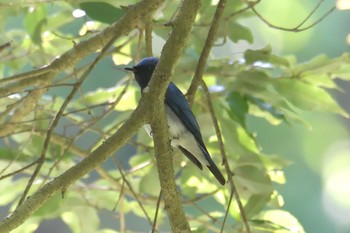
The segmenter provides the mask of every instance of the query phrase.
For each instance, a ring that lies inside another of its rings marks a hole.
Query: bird
[[[224,177],[212,159],[204,143],[198,123],[184,95],[176,85],[172,82],[170,82],[167,88],[164,101],[167,118],[167,122],[169,127],[169,135],[172,147],[177,148],[194,164],[201,170],[203,170],[203,165],[207,167],[221,185],[225,185],[226,182]],[[125,67],[124,70],[133,72],[136,80],[141,89],[142,93],[146,88],[159,61],[159,59],[155,57],[147,57],[142,59],[139,63],[131,67]],[[152,137],[151,127],[148,123],[144,127],[149,135]]]

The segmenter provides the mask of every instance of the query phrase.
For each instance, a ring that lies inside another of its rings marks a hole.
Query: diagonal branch
[[[192,105],[196,92],[197,88],[201,82],[207,60],[211,50],[214,44],[221,19],[225,8],[226,2],[226,0],[220,0],[220,1],[217,6],[216,11],[211,24],[204,46],[197,64],[196,70],[190,86],[187,92],[187,98],[190,104]]]
[[[138,22],[154,12],[164,0],[144,0],[139,3],[129,7],[125,15],[118,21],[99,33],[87,40],[77,44],[71,49],[57,58],[50,64],[36,70],[12,76],[0,81],[0,97],[6,96],[12,93],[20,92],[29,86],[40,84],[41,80],[36,78],[38,76],[53,72],[54,73],[63,71],[74,66],[85,57],[99,49],[108,43],[113,37],[117,38],[128,33],[137,26]],[[48,81],[53,79],[53,77],[47,77]]]
[[[164,0],[144,0],[139,3],[129,7],[126,13],[120,20],[108,27],[106,29],[87,40],[77,44],[70,50],[59,56],[50,64],[36,70],[16,75],[0,80],[0,97],[8,96],[14,93],[18,93],[26,89],[31,86],[41,87],[49,85],[58,73],[73,67],[86,56],[94,52],[107,44],[113,37],[117,38],[130,32],[134,28],[135,28],[139,21],[152,14]],[[8,135],[15,130],[14,129],[9,122],[19,122],[32,111],[33,107],[32,107],[41,97],[46,92],[45,88],[31,91],[26,98],[26,104],[18,106],[8,122],[1,122],[2,124],[0,128],[0,136]]]
[[[233,173],[231,168],[230,167],[224,146],[224,145],[221,132],[215,112],[213,104],[211,98],[209,90],[206,84],[202,79],[201,82],[201,87],[203,88],[206,98],[207,103],[209,110],[214,126],[217,138],[218,138],[219,145],[221,154],[223,158],[223,164],[228,175],[228,181],[230,185],[231,191],[231,195],[229,203],[231,203],[232,197],[232,195],[234,195],[242,218],[242,221],[245,227],[246,232],[249,233],[251,232],[247,217],[245,211],[235,184],[233,178]],[[224,224],[225,224],[228,211],[230,206],[228,206],[228,208],[226,212],[224,222],[222,226],[222,230],[224,228]]]
[[[19,201],[18,206],[22,204],[28,193],[33,183],[41,168],[44,163],[46,157],[46,153],[48,149],[50,142],[51,136],[54,130],[59,123],[62,115],[80,87],[86,79],[92,70],[101,59],[103,56],[112,45],[118,35],[116,35],[110,39],[110,40],[103,48],[96,58],[95,58],[93,62],[82,75],[77,82],[73,87],[71,91],[61,106],[59,110],[55,115],[50,125],[46,135],[42,151],[37,163],[37,166],[29,180],[27,185]]]
[[[143,98],[136,110],[132,113],[130,117],[118,131],[109,138],[86,158],[51,181],[46,184],[30,197],[25,200],[21,206],[16,209],[13,213],[0,222],[0,228],[2,232],[9,232],[19,226],[25,221],[37,210],[43,205],[56,193],[66,189],[76,181],[91,171],[103,162],[110,156],[117,151],[128,142],[129,139],[138,131],[140,127],[148,121],[148,110],[147,106],[152,102],[149,98]]]
[[[57,192],[64,190],[70,185],[80,178],[88,173],[104,161],[111,155],[127,143],[127,142],[145,122],[149,122],[149,116],[146,106],[150,105],[151,101],[149,98],[143,98],[136,110],[132,113],[130,117],[119,130],[95,150],[86,158],[53,180],[47,183],[29,198],[10,215],[0,222],[0,228],[2,232],[8,232],[14,229],[21,224],[27,219],[47,201],[53,195]],[[7,95],[24,89],[23,82],[27,85],[39,85],[43,83],[46,85],[54,78],[57,73],[73,66],[86,55],[105,45],[114,38],[115,39],[128,32],[135,27],[138,21],[144,17],[152,13],[164,1],[160,0],[145,0],[134,6],[130,6],[126,14],[117,22],[94,37],[77,45],[73,48],[51,63],[47,68],[43,68],[46,72],[38,72],[42,78],[38,81],[36,73],[32,76],[25,73],[22,75],[18,75],[10,81],[8,77],[0,89],[1,95]],[[45,92],[42,89],[32,91],[37,99]],[[27,115],[23,109],[31,109],[25,106],[17,117],[15,121],[20,121],[21,116]]]

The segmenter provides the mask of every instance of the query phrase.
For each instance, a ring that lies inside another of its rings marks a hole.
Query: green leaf
[[[250,103],[251,103],[257,106],[260,110],[265,111],[271,114],[274,118],[282,120],[284,119],[284,113],[278,110],[273,106],[271,104],[267,103],[261,99],[253,97],[250,97],[249,99]]]
[[[252,33],[249,28],[246,27],[238,23],[235,18],[233,18],[227,19],[225,16],[221,21],[218,29],[217,36],[219,38],[227,38],[227,37],[232,41],[236,43],[240,40],[245,40],[249,42],[249,43],[253,43],[253,37]]]
[[[260,224],[261,223],[269,224],[271,230],[271,227],[280,230],[277,232],[285,233],[289,232],[292,228],[294,232],[298,232],[303,233],[305,232],[302,226],[299,222],[293,215],[286,211],[282,210],[268,210],[266,211],[261,213],[257,219],[254,221],[260,220]]]
[[[317,77],[320,76],[320,82],[322,82],[322,86],[326,87],[335,88],[331,85],[334,84],[326,79],[330,79],[339,78],[345,80],[350,80],[350,53],[346,53],[341,56],[336,58],[330,59],[325,55],[320,55],[314,58],[308,62],[294,67],[292,71],[297,78],[303,79],[303,80],[309,76]],[[328,81],[325,86],[324,83],[325,81]]]
[[[245,166],[240,166],[235,169],[234,172],[235,173],[234,180],[236,181],[238,188],[238,193],[239,191],[241,196],[250,196],[254,194],[271,194],[273,190],[270,179],[265,172],[264,169],[260,169],[254,166],[250,165],[243,165]]]
[[[316,86],[308,84],[299,80],[285,79],[275,79],[272,83],[277,91],[283,96],[291,103],[297,107],[309,111],[318,111],[336,113],[348,118],[348,115],[328,93],[324,90]]]
[[[36,231],[39,226],[41,222],[41,219],[37,218],[29,218],[22,224],[15,229],[10,232],[13,233],[29,233],[38,232]]]
[[[61,215],[62,219],[69,227],[74,233],[78,233],[82,232],[87,233],[95,233],[98,228],[99,224],[99,218],[97,214],[97,210],[94,208],[87,206],[74,206],[71,211],[65,212]]]
[[[338,89],[338,87],[337,86],[329,75],[325,73],[321,73],[323,74],[312,74],[302,75],[300,79],[309,83],[314,86],[323,87],[327,88]]]
[[[146,163],[150,163],[151,157],[150,153],[142,154],[139,153],[131,157],[131,159],[129,161],[130,166],[132,167],[136,167]]]
[[[344,64],[339,67],[339,69],[338,69],[331,74],[332,78],[339,78],[343,80],[350,80],[350,61],[348,64]]]
[[[271,196],[269,193],[266,193],[262,194],[253,194],[249,199],[247,203],[244,207],[247,218],[250,219],[257,214],[262,210],[263,210],[266,205],[269,201]]]
[[[197,229],[190,231],[193,233],[207,233],[208,231],[207,227],[203,226],[200,226],[202,227],[198,227]]]
[[[64,212],[61,216],[62,220],[67,224],[72,232],[75,233],[81,232],[81,228],[79,224],[79,219],[77,214],[73,211],[68,211],[70,212]]]
[[[67,9],[63,10],[58,13],[47,18],[47,22],[45,26],[44,30],[47,30],[52,31],[62,27],[63,26],[70,23],[75,20],[70,9]]]
[[[42,207],[35,212],[34,216],[42,218],[46,218],[46,219],[50,218],[54,218],[58,216],[59,216],[61,210],[60,208],[64,200],[62,197],[61,193],[57,193],[49,199]]]
[[[244,3],[243,1],[227,1],[226,6],[225,15],[229,15],[228,16],[240,9],[240,7],[242,7]]]
[[[265,73],[261,71],[257,70],[246,70],[248,71],[243,71],[237,74],[237,78],[236,79],[232,84],[233,85],[227,86],[228,90],[233,90],[238,91],[241,93],[247,94],[253,96],[259,97],[260,96],[265,96],[265,94],[260,92],[265,92],[266,88],[269,84],[270,80],[269,76]]]
[[[230,93],[226,99],[227,104],[228,102],[229,108],[228,110],[227,108],[228,113],[232,119],[236,121],[242,125],[243,126],[245,126],[245,117],[248,110],[247,98],[239,93],[240,92],[230,92]]]
[[[169,34],[171,30],[170,29],[169,27],[164,27],[166,28],[162,27],[157,27],[153,29],[153,31],[154,33],[165,41],[166,40],[169,38]],[[160,40],[159,38],[156,39]]]
[[[6,179],[2,179],[1,182],[0,190],[1,194],[0,202],[0,206],[6,206],[12,204],[10,203],[15,203],[18,198],[23,192],[27,184],[28,180],[23,176],[22,178],[16,179],[11,179],[10,177]],[[7,173],[7,169],[5,173],[1,174],[4,175]],[[11,190],[11,192],[5,191],[7,190]],[[23,166],[19,167],[18,168],[19,169],[23,167]],[[11,167],[12,169],[14,167],[12,165]],[[14,169],[18,169],[16,168],[14,168]]]
[[[229,25],[227,27],[228,32],[228,36],[232,41],[236,43],[240,40],[244,40],[250,42],[248,43],[253,43],[254,39],[251,31],[249,28],[242,25],[236,22],[234,22],[230,21]]]
[[[153,168],[155,169],[150,169],[150,171],[145,175],[141,178],[140,185],[140,191],[144,193],[146,193],[153,196],[158,196],[160,192],[160,186],[158,174],[157,169]]]
[[[116,21],[124,14],[123,10],[105,2],[84,2],[79,4],[80,9],[84,10],[88,16],[97,21],[108,24],[111,24]]]
[[[278,56],[271,54],[272,50],[271,46],[269,45],[268,45],[261,49],[255,50],[253,50],[249,49],[245,51],[244,56],[245,60],[247,64],[253,64],[253,63],[258,61],[267,62],[273,64],[281,65],[289,67],[289,63],[288,60]]]
[[[42,4],[38,5],[36,5],[30,8],[29,7],[29,12],[25,15],[24,20],[24,26],[31,37],[33,42],[38,45],[41,45],[42,40],[41,38],[42,28],[46,22],[47,18],[46,5]]]
[[[329,63],[330,59],[324,54],[322,54],[315,57],[309,61],[305,63],[298,65],[293,68],[293,73],[300,74],[298,73],[305,72],[310,72],[312,69],[314,73],[315,71],[315,70],[323,67]]]

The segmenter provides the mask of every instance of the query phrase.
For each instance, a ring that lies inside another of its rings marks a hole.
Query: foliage
[[[268,45],[258,50],[247,49],[241,60],[210,56],[206,64],[203,80],[209,87],[211,97],[224,142],[224,146],[240,199],[244,206],[244,211],[253,232],[303,232],[303,228],[294,216],[280,209],[283,205],[283,198],[275,188],[275,184],[285,184],[283,170],[290,162],[277,155],[264,154],[253,133],[247,128],[246,117],[261,117],[273,125],[286,122],[293,127],[294,123],[308,125],[301,112],[306,111],[318,111],[348,116],[328,91],[340,89],[335,83],[335,79],[350,80],[350,58],[348,53],[333,59],[320,55],[302,64],[297,63],[295,57],[281,57],[272,53],[272,45]],[[4,87],[11,92],[0,97],[1,124],[12,127],[0,129],[1,140],[0,149],[1,180],[0,203],[3,210],[14,211],[42,153],[47,132],[55,115],[59,111],[69,92],[82,74],[91,64],[95,54],[86,57],[71,69],[67,69],[58,75],[48,84],[44,82],[16,89],[16,81],[8,83],[7,77],[43,66],[73,47],[78,43],[91,37],[122,17],[128,5],[137,1],[54,1],[50,3],[5,3],[8,7],[1,9],[2,44],[12,40],[12,46],[3,50],[0,55],[0,72]],[[157,229],[167,231],[169,227],[164,209],[156,205],[160,190],[151,139],[141,129],[124,148],[91,173],[63,191],[63,199],[59,193],[54,196],[27,221],[13,232],[34,232],[44,220],[58,219],[67,225],[71,232],[116,232],[128,230],[128,232],[150,231],[155,214],[158,210]],[[135,62],[146,55],[143,34],[146,29],[146,20],[128,34],[119,38],[82,85],[77,95],[71,99],[51,137],[41,169],[30,189],[29,196],[46,183],[71,167],[100,145],[122,125],[134,110],[141,95],[135,82],[122,68]],[[235,201],[231,205],[229,185],[222,187],[210,176],[208,171],[201,172],[175,149],[174,154],[174,167],[183,204],[193,232],[220,232],[226,210],[229,214],[224,232],[243,232],[241,213]],[[186,51],[178,65],[173,80],[185,93],[190,84],[193,73],[204,44],[216,7],[211,1],[205,0],[195,23]],[[217,33],[217,42],[223,42],[221,46],[242,40],[253,43],[252,29],[240,24],[240,18],[256,17],[242,1],[228,1]],[[212,121],[212,117],[205,100],[205,89],[198,89],[193,106],[209,151],[217,164],[221,164],[222,159]],[[170,28],[163,26],[175,15],[178,8],[178,1],[166,1],[153,17],[153,37],[156,42],[167,40]],[[28,113],[19,116],[22,104],[32,90],[45,90]],[[71,13],[80,7],[87,15],[75,19]],[[129,222],[144,220],[139,226]]]

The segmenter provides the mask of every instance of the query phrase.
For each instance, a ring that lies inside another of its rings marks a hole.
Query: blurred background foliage
[[[347,1],[297,0],[292,1],[262,0],[254,7],[255,13],[242,1],[228,1],[215,46],[210,55],[203,79],[209,87],[229,158],[230,165],[235,174],[234,178],[253,232],[350,232],[350,185],[349,100],[350,90],[349,26],[350,14],[340,4]],[[152,141],[141,129],[133,140],[103,165],[68,189],[64,198],[58,193],[15,232],[149,232],[156,209],[156,202],[160,191],[157,172],[154,163]],[[76,163],[101,143],[119,127],[136,107],[140,94],[135,82],[121,68],[134,64],[145,55],[144,22],[140,22],[139,27],[116,41],[114,46],[92,72],[66,110],[52,138],[44,165],[32,187],[32,192]],[[0,52],[0,77],[5,78],[49,64],[53,59],[122,17],[126,6],[138,1],[51,1],[1,0],[0,5],[0,45],[11,41],[11,46]],[[48,126],[74,84],[96,55],[92,54],[71,69],[56,77],[31,113],[14,123],[12,132],[2,137],[0,143],[0,192],[1,218],[13,211],[33,170],[33,166],[10,177],[5,176],[35,161],[41,153]],[[187,215],[194,232],[219,232],[230,195],[227,187],[220,187],[207,171],[201,172],[186,160],[179,152],[175,151],[174,162],[178,182]],[[185,93],[189,86],[217,4],[216,0],[204,0],[185,53],[178,65],[173,80]],[[218,165],[221,161],[217,140],[202,89],[198,90],[193,107],[209,150]],[[158,57],[171,29],[163,24],[169,22],[176,13],[180,1],[166,1],[153,17],[153,54]],[[28,86],[25,90],[0,98],[1,124],[7,124],[16,106],[30,90],[44,87]],[[232,203],[225,232],[243,232],[238,207]],[[169,231],[166,214],[161,206],[158,221],[160,233]],[[320,5],[302,27],[297,27],[313,10]],[[309,29],[297,32],[321,18],[322,20]],[[324,17],[337,3],[339,7]],[[268,26],[265,20],[282,30]]]

